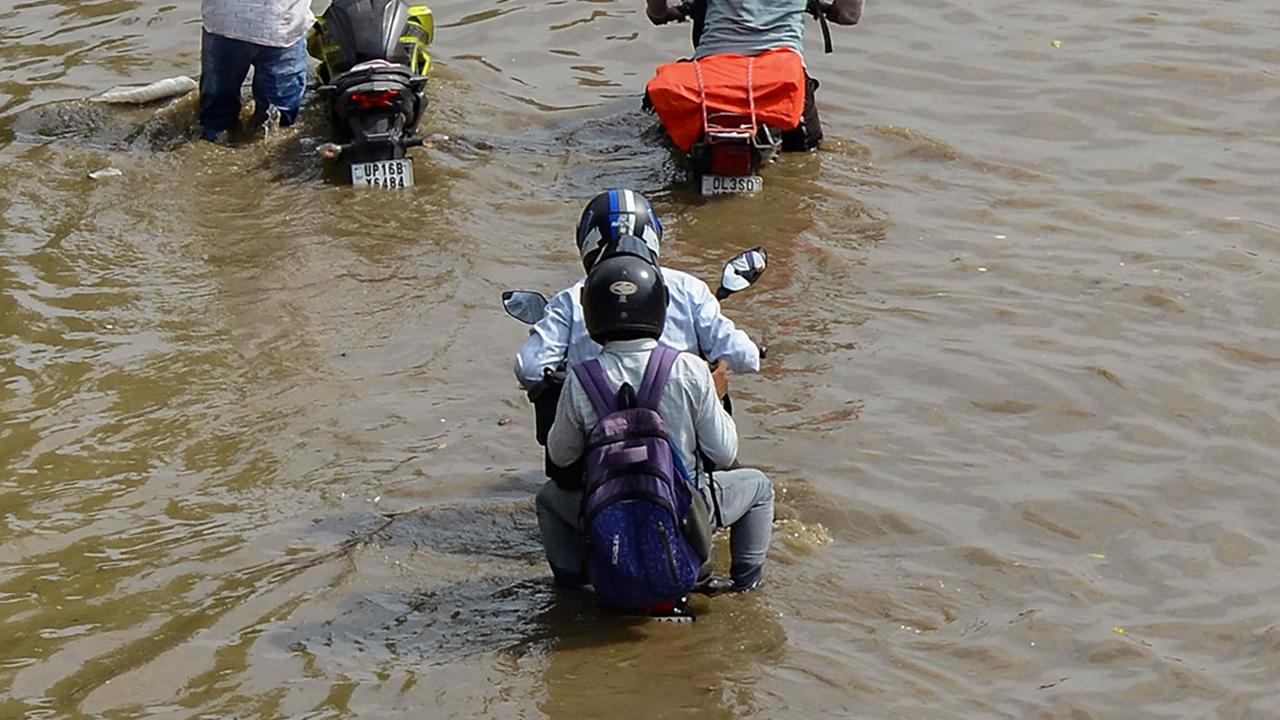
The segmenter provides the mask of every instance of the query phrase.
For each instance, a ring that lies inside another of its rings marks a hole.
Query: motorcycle
[[[545,447],[548,433],[553,422],[568,366],[562,361],[558,367],[544,369],[544,379],[528,390],[527,396],[535,408],[535,432],[538,443]],[[756,283],[767,267],[767,252],[762,248],[755,248],[733,256],[723,267],[719,284],[715,293],[716,300],[723,300],[750,287]],[[541,292],[525,290],[507,290],[502,293],[502,303],[505,311],[512,317],[528,325],[536,324],[545,317],[548,300]],[[649,619],[665,622],[692,622],[695,618],[685,597],[673,603],[648,609],[645,613]],[[567,488],[580,487],[583,470],[580,462],[567,468],[557,466],[547,457],[544,462],[546,475]],[[726,578],[714,576],[705,579],[693,592],[710,596],[726,591],[733,583]],[[723,400],[727,411],[733,412],[728,395]],[[765,358],[766,348],[760,348],[760,356]]]
[[[646,88],[646,106],[656,111],[667,135],[684,156],[699,181],[702,196],[758,192],[764,185],[758,171],[776,158],[782,147],[782,133],[798,126],[804,107],[807,79],[802,57],[793,51],[778,48],[755,56],[717,55],[660,66]],[[681,21],[693,18],[693,42],[695,49],[701,34],[705,6],[687,2],[680,4]],[[833,52],[825,14],[831,5],[812,0],[805,10],[821,23],[827,53]]]
[[[307,37],[307,52],[319,61],[317,72],[321,85],[317,90],[328,107],[329,120],[336,139],[319,147],[320,155],[349,169],[352,184],[358,187],[407,188],[414,184],[411,158],[406,157],[406,150],[424,143],[416,131],[428,103],[424,94],[431,58],[427,50],[434,37],[434,19],[428,6],[406,0],[335,0],[314,24]]]

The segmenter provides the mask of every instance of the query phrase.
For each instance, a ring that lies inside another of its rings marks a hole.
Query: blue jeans
[[[238,123],[241,104],[241,88],[250,68],[254,69],[253,90],[255,105],[254,122],[261,122],[266,116],[268,107],[273,106],[279,110],[281,125],[290,125],[295,121],[305,91],[307,62],[305,37],[289,47],[270,47],[233,39],[203,31],[202,38],[200,97],[200,117],[203,138],[215,141],[220,133],[233,129]]]
[[[715,495],[720,511],[721,526],[713,516],[712,521],[716,527],[730,527],[731,574],[736,589],[749,589],[760,582],[771,536],[774,507],[774,492],[770,480],[760,470],[741,468],[714,473]],[[557,580],[569,585],[584,581],[583,570],[586,549],[578,530],[581,493],[562,490],[554,481],[548,480],[539,491],[536,498],[536,508],[541,538],[548,561]],[[704,481],[700,489],[709,507],[715,507],[710,501],[710,491]]]

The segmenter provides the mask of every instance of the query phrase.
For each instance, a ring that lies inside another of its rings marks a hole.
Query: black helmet
[[[635,254],[657,265],[663,228],[649,201],[638,192],[622,189],[604,191],[591,200],[584,210],[576,231],[576,241],[585,269],[589,271],[601,258],[618,253]]]
[[[591,338],[601,345],[611,341],[647,338],[657,339],[661,337],[665,324],[668,293],[660,270],[641,257],[630,255],[612,255],[601,260],[590,270],[581,291],[581,300],[586,328]]]

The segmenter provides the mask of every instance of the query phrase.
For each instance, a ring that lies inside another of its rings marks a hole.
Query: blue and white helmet
[[[640,193],[625,189],[612,189],[599,194],[588,203],[584,210],[576,232],[576,240],[585,269],[589,271],[600,259],[616,254],[634,254],[657,265],[663,228],[649,201]]]

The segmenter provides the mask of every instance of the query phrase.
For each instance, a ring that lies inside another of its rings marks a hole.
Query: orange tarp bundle
[[[695,61],[683,61],[660,66],[647,86],[648,96],[667,132],[678,147],[687,153],[703,133],[704,119],[698,75],[700,70],[709,113],[728,112],[751,118],[751,94],[754,98],[756,121],[785,131],[799,126],[804,107],[806,78],[801,55],[792,50],[780,47],[755,56],[715,55]],[[748,76],[751,80],[752,93],[748,93]]]

